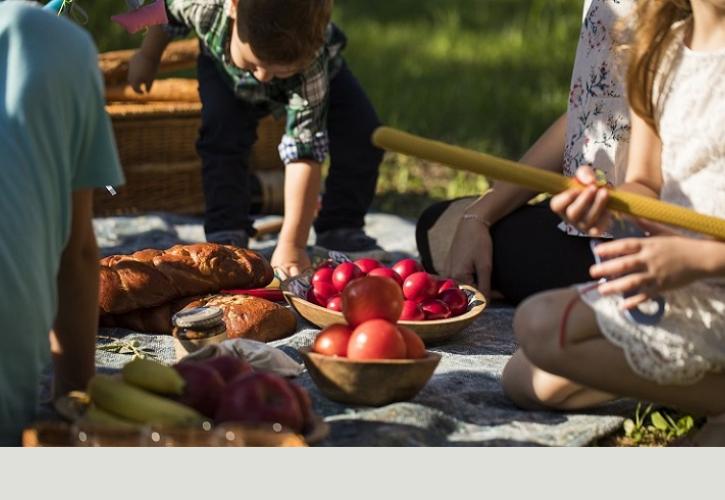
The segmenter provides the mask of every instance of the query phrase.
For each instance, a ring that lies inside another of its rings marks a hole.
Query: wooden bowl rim
[[[442,355],[438,353],[426,350],[426,357],[418,359],[390,359],[368,360],[354,360],[344,357],[323,355],[312,351],[310,346],[297,349],[302,355],[314,360],[320,359],[329,360],[336,363],[352,365],[394,365],[399,366],[412,365],[432,362],[434,359],[437,363],[442,359]]]
[[[475,300],[480,302],[465,313],[461,315],[449,318],[437,320],[419,321],[415,321],[401,320],[396,323],[403,326],[442,326],[454,324],[463,321],[476,318],[484,311],[488,304],[488,302],[482,292],[472,286],[466,285],[459,285],[460,288],[472,292]],[[285,298],[292,307],[296,308],[292,301],[297,300],[304,302],[306,306],[320,312],[340,319],[341,323],[345,322],[342,312],[334,311],[312,303],[301,297],[291,292],[286,288],[286,284],[295,279],[294,277],[282,283],[282,291]]]

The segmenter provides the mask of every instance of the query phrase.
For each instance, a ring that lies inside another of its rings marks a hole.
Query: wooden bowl
[[[418,321],[399,321],[398,323],[411,329],[419,335],[426,345],[431,345],[445,341],[468,327],[486,308],[487,301],[483,294],[475,288],[465,285],[459,287],[469,296],[469,303],[468,310],[460,316],[440,320]],[[297,313],[309,322],[320,328],[324,328],[335,323],[347,323],[342,313],[314,304],[301,297],[299,293],[308,289],[310,277],[307,273],[287,280],[281,284],[285,299]]]
[[[382,406],[390,403],[412,399],[422,389],[431,377],[441,358],[439,354],[428,352],[425,359],[405,359],[364,361],[318,354],[306,349],[300,351],[310,376],[323,394],[332,400],[347,404],[371,406]]]

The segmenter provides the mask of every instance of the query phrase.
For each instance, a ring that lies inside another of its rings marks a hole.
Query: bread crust
[[[281,339],[294,333],[296,329],[296,318],[292,312],[284,306],[256,297],[241,295],[214,294],[208,296],[183,298],[160,306],[113,315],[107,314],[101,316],[100,323],[104,326],[128,328],[138,332],[171,335],[173,328],[171,317],[180,310],[204,306],[215,306],[221,308],[224,314],[223,319],[226,326],[228,338],[245,338],[265,342]]]
[[[273,271],[268,261],[256,252],[232,246],[209,243],[177,245],[166,250],[142,250],[129,255],[117,255],[104,258],[100,261],[99,307],[102,314],[121,314],[136,310],[160,306],[181,298],[215,293],[225,289],[247,289],[264,287],[273,280]]]

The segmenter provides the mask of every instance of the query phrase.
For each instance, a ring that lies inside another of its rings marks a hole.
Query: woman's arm
[[[516,185],[503,182],[495,182],[488,192],[468,207],[466,213],[477,215],[492,224],[509,214],[524,204],[538,193],[526,189]],[[548,128],[523,156],[520,161],[525,164],[545,170],[556,172],[561,172],[563,163],[565,136],[567,124],[566,114],[563,114]]]
[[[489,231],[490,226],[524,204],[536,194],[521,187],[503,182],[496,182],[488,192],[467,207],[466,214],[474,216],[460,220],[451,244],[451,249],[444,267],[438,271],[443,275],[452,277],[464,283],[475,284],[485,294],[489,293],[492,262],[492,244]],[[546,170],[560,172],[562,168],[566,125],[566,115],[561,115],[546,131],[526,153],[521,159],[523,163]]]

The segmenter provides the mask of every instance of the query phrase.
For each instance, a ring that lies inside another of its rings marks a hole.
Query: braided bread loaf
[[[226,326],[228,338],[245,338],[265,342],[276,340],[291,335],[296,330],[296,319],[293,313],[283,306],[260,298],[241,295],[225,295],[221,294],[202,297],[192,297],[176,300],[161,306],[133,311],[123,314],[101,316],[100,320],[101,326],[112,326],[128,328],[139,332],[159,334],[172,334],[172,316],[180,310],[204,306],[215,306],[223,310],[223,320]]]
[[[200,299],[203,296],[194,296],[175,300],[159,306],[135,310],[123,313],[115,314],[101,314],[99,318],[99,325],[103,327],[119,327],[128,329],[141,333],[163,335],[171,335],[173,329],[172,318],[175,313],[183,309],[190,303]]]
[[[180,298],[217,292],[224,289],[264,287],[273,280],[273,270],[265,258],[253,251],[232,246],[208,243],[177,245],[167,250],[143,250],[130,255],[109,256],[100,260],[99,306],[102,313],[117,314],[161,305]]]

